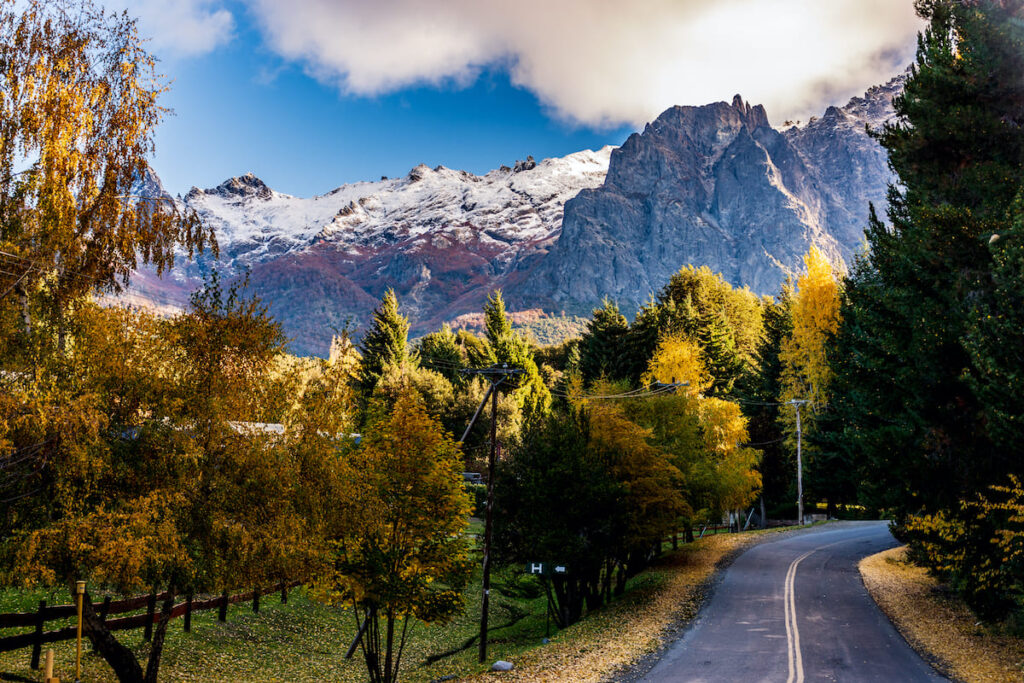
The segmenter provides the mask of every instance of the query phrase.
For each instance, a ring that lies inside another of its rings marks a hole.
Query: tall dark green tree
[[[489,297],[484,307],[485,326],[489,347],[493,354],[494,362],[524,369],[527,373],[514,384],[506,385],[516,387],[515,396],[522,411],[524,420],[529,423],[546,413],[551,403],[550,393],[541,376],[529,342],[514,331],[508,318],[501,292],[497,289]]]
[[[625,337],[624,344],[620,351],[622,375],[632,385],[639,383],[641,376],[647,371],[649,362],[658,347],[658,343],[662,336],[678,331],[680,327],[675,302],[670,299],[665,302],[650,301],[639,310]]]
[[[623,377],[623,345],[629,329],[628,321],[620,312],[617,304],[609,299],[605,299],[601,308],[594,309],[592,319],[588,322],[587,331],[582,337],[580,352],[580,367],[584,381],[590,382],[602,376],[612,379],[619,379]]]
[[[1020,0],[919,0],[915,6],[929,24],[919,39],[918,53],[903,94],[893,101],[898,118],[877,135],[900,182],[889,191],[888,226],[872,214],[867,234],[870,252],[850,277],[840,333],[836,344],[837,418],[832,439],[862,458],[867,502],[894,510],[900,519],[910,514],[958,509],[958,502],[1024,468],[1024,464],[998,443],[998,399],[1011,375],[987,370],[1008,363],[994,358],[1008,350],[992,344],[1014,299],[1012,246],[989,245],[990,235],[1013,233],[1014,201],[1024,180],[1024,36]]]
[[[783,443],[784,436],[779,421],[779,407],[776,403],[781,391],[782,363],[780,357],[782,342],[792,333],[792,320],[790,308],[793,291],[792,283],[787,280],[775,300],[766,297],[763,301],[763,317],[764,335],[757,348],[756,363],[759,371],[745,375],[736,392],[751,400],[742,406],[744,414],[749,418],[748,429],[751,443],[763,453],[759,467],[762,477],[762,494],[768,510],[795,502],[795,463]]]
[[[735,338],[723,311],[720,309],[716,311],[711,311],[701,316],[697,337],[704,354],[707,369],[713,378],[711,393],[718,396],[725,396],[731,393],[736,382],[744,371],[744,363],[737,348]]]
[[[372,315],[372,321],[359,346],[361,358],[358,383],[361,396],[365,398],[371,396],[385,369],[390,366],[404,362],[408,355],[408,319],[400,314],[398,300],[393,290],[388,288]]]
[[[965,345],[976,369],[967,380],[985,409],[986,426],[997,453],[1011,454],[1019,451],[1024,439],[1024,359],[1024,187],[1011,210],[1012,228],[1004,234],[993,234],[988,240],[993,253],[992,294],[976,306],[974,325],[967,334]]]

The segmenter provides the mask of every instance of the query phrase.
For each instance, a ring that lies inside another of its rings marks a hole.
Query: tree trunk
[[[168,625],[170,621],[176,594],[175,587],[169,586],[167,596],[163,603],[156,631],[153,639],[145,676],[145,683],[156,683],[159,668]]]
[[[30,310],[29,308],[28,289],[23,283],[22,285],[18,285],[17,290],[19,296],[22,312],[22,319],[24,330],[26,337],[30,337],[32,327]]]
[[[129,648],[117,641],[102,619],[96,613],[87,592],[83,597],[83,631],[92,643],[94,649],[110,666],[121,683],[144,683],[143,671],[135,655]],[[71,594],[76,594],[72,585]]]
[[[695,540],[693,531],[693,527],[692,522],[688,521],[684,524],[685,540],[686,543],[693,543]]]
[[[392,683],[397,680],[397,671],[392,671],[393,658],[394,630],[394,612],[389,608],[386,618],[386,634],[384,680],[388,683]]]

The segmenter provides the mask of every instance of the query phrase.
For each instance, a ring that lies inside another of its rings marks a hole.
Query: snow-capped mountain
[[[641,303],[683,264],[707,265],[737,285],[747,285],[759,293],[773,293],[784,276],[799,269],[800,257],[812,243],[837,259],[848,258],[861,242],[869,201],[882,209],[890,176],[884,150],[865,132],[892,117],[892,97],[902,89],[901,77],[803,125],[773,128],[764,109],[737,99],[699,107],[672,107],[619,148],[607,147],[534,163],[532,158],[479,175],[442,167],[415,166],[404,177],[345,185],[318,197],[300,198],[274,191],[252,174],[232,178],[212,189],[194,189],[178,200],[180,208],[194,210],[215,231],[220,248],[220,268],[237,275],[248,269],[252,288],[282,323],[296,353],[326,353],[332,332],[349,322],[360,328],[387,287],[395,289],[417,335],[459,315],[478,311],[493,288],[503,288],[513,308],[583,313],[610,294],[627,310]],[[179,266],[161,281],[143,269],[133,281],[131,297],[157,304],[183,304],[211,264],[209,256]]]
[[[613,147],[534,162],[532,158],[479,175],[442,167],[415,166],[404,177],[343,185],[321,196],[301,198],[274,191],[252,173],[230,179],[209,190],[194,188],[178,201],[180,210],[193,210],[215,231],[220,251],[219,267],[237,275],[249,268],[253,289],[269,303],[272,313],[284,322],[298,352],[321,352],[322,341],[351,316],[356,324],[363,322],[388,286],[402,294],[403,305],[417,323],[424,322],[474,288],[482,289],[549,245],[561,229],[563,203],[583,189],[602,184]],[[183,304],[212,262],[207,256],[193,263],[181,262],[171,275],[159,280],[143,269],[133,283],[132,298],[166,305]]]

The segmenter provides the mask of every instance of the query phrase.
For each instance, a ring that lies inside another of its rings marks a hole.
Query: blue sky
[[[728,100],[738,91],[753,103],[764,103],[773,122],[807,117],[889,78],[909,62],[919,24],[909,0],[693,0],[577,0],[505,2],[501,0],[288,0],[106,0],[107,6],[134,14],[172,88],[162,101],[176,112],[159,127],[154,167],[172,194],[215,185],[228,177],[251,171],[277,190],[306,197],[325,192],[343,183],[400,175],[419,162],[480,172],[532,155],[539,159],[620,142],[670,105]]]
[[[201,58],[180,59],[162,65],[166,71],[173,67],[174,81],[163,102],[176,112],[158,128],[155,168],[169,191],[184,194],[191,186],[210,187],[229,177],[251,171],[276,190],[302,196],[325,193],[343,183],[403,175],[416,164],[441,165],[480,173],[528,157],[562,156],[583,149],[621,143],[633,129],[633,125],[591,127],[550,117],[535,95],[510,83],[507,74],[495,69],[482,74],[470,87],[420,86],[381,96],[345,96],[305,74],[301,68],[255,53],[250,42],[239,40]],[[272,80],[265,78],[268,71],[276,74]]]

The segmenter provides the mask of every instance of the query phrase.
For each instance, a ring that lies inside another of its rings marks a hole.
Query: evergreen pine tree
[[[423,366],[439,373],[455,386],[461,386],[465,379],[458,371],[467,365],[457,338],[448,324],[444,323],[439,331],[425,335],[420,341],[418,347],[418,353],[419,361]]]
[[[780,354],[783,340],[792,332],[791,304],[793,289],[791,280],[787,279],[775,300],[766,297],[763,301],[764,335],[757,349],[756,360],[758,371],[745,376],[740,393],[752,400],[741,407],[747,417],[750,440],[763,453],[759,468],[762,480],[762,493],[767,509],[788,505],[796,499],[795,486],[795,463],[783,443],[784,435],[779,423],[779,407],[776,403],[781,391],[782,364]]]
[[[584,381],[591,382],[603,375],[610,379],[621,379],[623,375],[623,346],[629,327],[627,320],[620,312],[617,304],[606,298],[603,302],[602,307],[594,310],[592,319],[588,322],[587,329],[581,340],[581,358],[580,365]]]
[[[489,296],[484,308],[484,317],[486,336],[492,348],[496,347],[504,340],[512,336],[512,328],[507,316],[505,304],[500,290],[496,290]]]
[[[989,339],[999,338],[999,316],[1014,299],[999,283],[1014,279],[1010,258],[1001,266],[987,237],[1009,231],[1013,202],[1024,180],[1024,43],[1022,39],[1021,2],[922,0],[916,6],[929,25],[919,39],[918,55],[903,93],[893,101],[899,119],[878,134],[901,185],[889,188],[889,226],[872,214],[867,234],[871,253],[851,276],[836,353],[844,348],[850,356],[836,360],[837,386],[845,393],[838,407],[846,447],[864,459],[865,490],[871,503],[893,508],[901,519],[908,514],[958,509],[958,501],[972,496],[1024,465],[997,446],[990,428],[1000,409],[992,407],[1011,376],[985,373],[993,352]]]
[[[400,314],[397,298],[393,290],[388,288],[372,315],[371,325],[359,345],[361,357],[358,385],[361,395],[365,399],[369,398],[386,368],[392,365],[401,364],[407,360],[407,338],[409,326],[408,320]]]
[[[621,353],[621,374],[632,385],[636,385],[647,370],[649,362],[657,349],[659,340],[666,335],[676,332],[679,325],[676,319],[676,303],[670,299],[664,303],[650,301],[639,310],[626,335]]]
[[[737,350],[734,338],[723,311],[719,310],[701,316],[701,322],[697,337],[703,351],[707,369],[714,379],[710,394],[718,396],[728,395],[744,369],[743,362]]]
[[[510,381],[506,386],[516,386],[515,395],[522,412],[524,421],[528,424],[544,415],[550,407],[551,399],[550,393],[541,376],[529,342],[520,335],[514,332],[508,319],[501,293],[496,290],[488,299],[484,309],[485,324],[488,342],[494,357],[494,362],[524,369],[527,373],[513,385]]]

